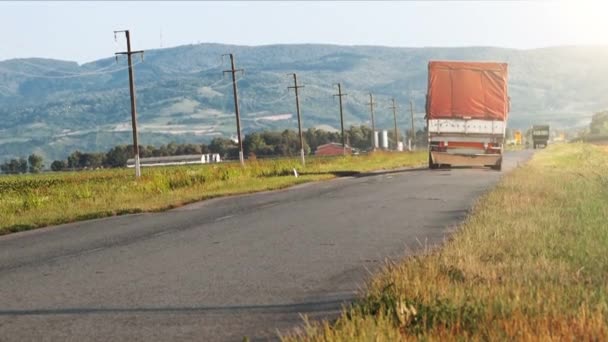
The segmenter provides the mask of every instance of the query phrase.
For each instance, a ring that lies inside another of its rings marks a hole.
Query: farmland
[[[608,161],[608,153],[604,149],[584,144],[553,145],[538,153],[529,163],[506,176],[496,188],[482,197],[459,231],[442,247],[397,263],[390,263],[372,279],[358,301],[344,311],[336,322],[310,323],[297,335],[288,336],[284,340],[313,341],[393,341],[403,339],[444,340],[601,340],[608,339],[608,278],[606,246],[608,242],[608,210],[605,204],[608,199],[608,177],[604,171]]]
[[[293,185],[312,181],[329,179],[344,174],[423,165],[426,161],[426,152],[406,153],[388,153],[378,152],[369,155],[328,158],[309,158],[306,167],[301,166],[298,159],[285,159],[248,161],[245,167],[233,163],[151,168],[144,168],[141,179],[135,180],[132,169],[112,169],[77,172],[66,172],[37,175],[0,176],[0,235],[8,233],[74,221],[131,213],[165,210],[192,202],[221,196],[284,188]],[[294,168],[300,173],[298,178],[294,176]]]

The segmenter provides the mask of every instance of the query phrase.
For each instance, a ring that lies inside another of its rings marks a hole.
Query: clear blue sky
[[[608,45],[608,4],[603,1],[473,1],[345,2],[127,2],[0,2],[0,60],[25,57],[45,57],[85,62],[113,55],[114,51],[124,49],[124,41],[115,42],[112,31],[116,29],[131,29],[134,49],[148,49],[161,47],[167,47],[202,42],[210,42],[253,45],[284,43],[325,43],[355,45],[378,45],[410,47],[433,46],[468,46],[475,45],[523,48],[533,48],[560,45]]]

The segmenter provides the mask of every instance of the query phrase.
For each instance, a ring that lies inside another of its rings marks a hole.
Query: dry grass
[[[552,146],[538,153],[529,164],[506,176],[496,189],[480,199],[474,211],[461,228],[443,248],[391,265],[371,280],[368,288],[359,301],[345,311],[337,322],[306,325],[305,330],[284,340],[313,341],[387,341],[420,339],[427,340],[592,340],[599,341],[608,340],[608,175],[608,152],[590,145],[573,144]]]
[[[141,180],[134,180],[133,170],[121,169],[79,172],[68,172],[38,175],[0,176],[0,234],[86,219],[137,212],[162,210],[205,199],[221,196],[277,189],[306,182],[334,178],[341,172],[362,172],[380,169],[422,165],[426,159],[426,153],[379,153],[370,155],[351,157],[323,158],[309,158],[307,166],[303,169],[297,159],[265,160],[249,161],[243,169],[238,163],[191,166],[143,168]],[[302,174],[297,178],[292,175],[294,167]]]

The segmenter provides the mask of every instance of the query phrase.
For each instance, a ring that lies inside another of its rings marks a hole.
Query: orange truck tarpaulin
[[[509,108],[509,101],[507,88],[508,72],[506,63],[479,62],[430,61],[428,68],[429,75],[428,82],[427,115],[429,119],[472,118],[470,119],[506,120]]]

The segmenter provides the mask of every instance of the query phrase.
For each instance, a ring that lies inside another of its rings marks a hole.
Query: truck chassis
[[[481,166],[490,167],[495,170],[502,170],[502,157],[506,125],[504,121],[492,120],[448,119],[432,119],[427,121],[429,145],[429,168],[433,169],[452,166]]]

